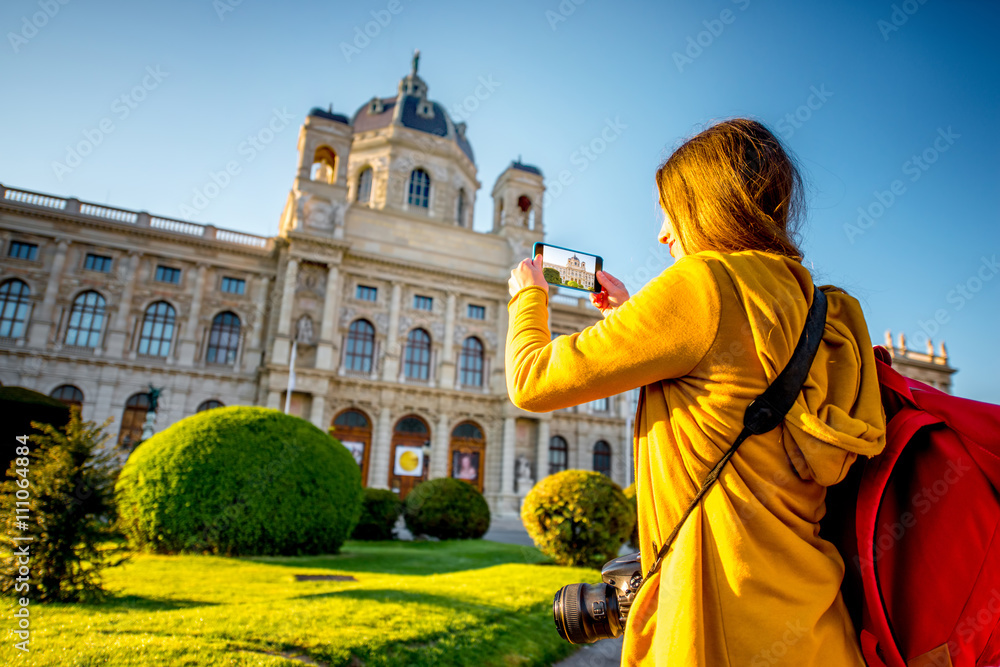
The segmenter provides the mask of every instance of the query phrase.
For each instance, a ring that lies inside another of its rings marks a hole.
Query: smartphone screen
[[[585,253],[544,243],[534,243],[533,257],[542,254],[543,258],[543,271],[546,280],[549,284],[589,292],[601,292],[601,287],[596,276],[597,271],[602,270],[603,260],[600,256]]]

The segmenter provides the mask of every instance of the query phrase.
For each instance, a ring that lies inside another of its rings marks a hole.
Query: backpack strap
[[[718,478],[723,468],[743,442],[752,435],[759,435],[770,431],[780,424],[800,393],[818,349],[826,323],[827,299],[823,291],[814,285],[813,300],[808,312],[804,328],[788,363],[767,389],[751,402],[744,414],[744,427],[733,443],[720,460],[706,476],[698,492],[658,552],[655,560],[644,580],[658,571],[685,521]]]

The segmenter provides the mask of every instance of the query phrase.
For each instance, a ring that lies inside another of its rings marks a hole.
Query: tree
[[[550,267],[545,267],[547,268],[543,268],[543,275],[546,281],[552,284],[558,285],[562,283],[561,276],[558,270]]]
[[[6,479],[1,485],[0,507],[4,525],[2,540],[4,547],[15,554],[4,566],[0,594],[28,598],[34,601],[78,601],[99,598],[103,595],[100,576],[103,569],[121,564],[128,557],[123,546],[101,547],[115,535],[112,526],[114,517],[113,490],[115,476],[114,455],[102,447],[109,436],[102,431],[112,419],[99,426],[81,420],[78,408],[72,408],[68,422],[61,431],[49,424],[31,423],[42,434],[13,447],[16,455],[6,473]],[[28,556],[29,575],[17,581],[19,568],[25,564],[17,556]]]
[[[583,285],[580,283],[576,281],[571,279],[572,280],[566,280],[564,284],[569,287],[574,287],[583,289]]]

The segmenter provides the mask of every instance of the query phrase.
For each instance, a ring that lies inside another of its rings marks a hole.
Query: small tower
[[[282,217],[279,232],[284,237],[291,230],[313,234],[327,238],[344,238],[344,216],[347,206],[347,167],[353,133],[353,127],[345,116],[332,112],[332,104],[328,111],[313,107],[300,130],[298,141],[299,160],[296,178]]]
[[[498,178],[492,192],[494,207],[493,233],[508,237],[515,255],[526,256],[530,253],[532,243],[543,241],[544,235],[542,204],[545,188],[542,172],[536,167],[522,163],[518,160],[513,162]]]

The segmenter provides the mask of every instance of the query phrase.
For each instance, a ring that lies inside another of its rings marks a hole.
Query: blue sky
[[[819,282],[841,285],[861,300],[876,344],[888,328],[922,350],[927,336],[947,342],[958,395],[999,403],[1000,237],[997,193],[1000,174],[1000,61],[996,49],[1000,4],[983,1],[823,2],[720,0],[699,3],[586,0],[487,3],[372,0],[352,3],[198,0],[145,3],[90,0],[7,0],[0,9],[0,74],[5,100],[0,109],[0,183],[178,217],[226,162],[237,161],[241,169],[218,195],[193,212],[192,220],[273,236],[295,170],[297,128],[313,105],[351,114],[373,95],[392,95],[416,47],[422,50],[420,70],[433,98],[467,121],[482,185],[476,204],[476,228],[487,229],[491,218],[490,190],[498,174],[516,157],[542,168],[549,186],[545,215],[548,242],[603,255],[606,269],[624,279],[633,292],[671,261],[654,243],[659,224],[652,185],[655,168],[684,139],[715,120],[748,115],[768,123],[800,160],[808,185],[809,212],[802,231],[807,264]],[[53,167],[89,134],[101,143],[74,168]],[[268,144],[249,147],[246,138],[269,126],[277,128]]]

